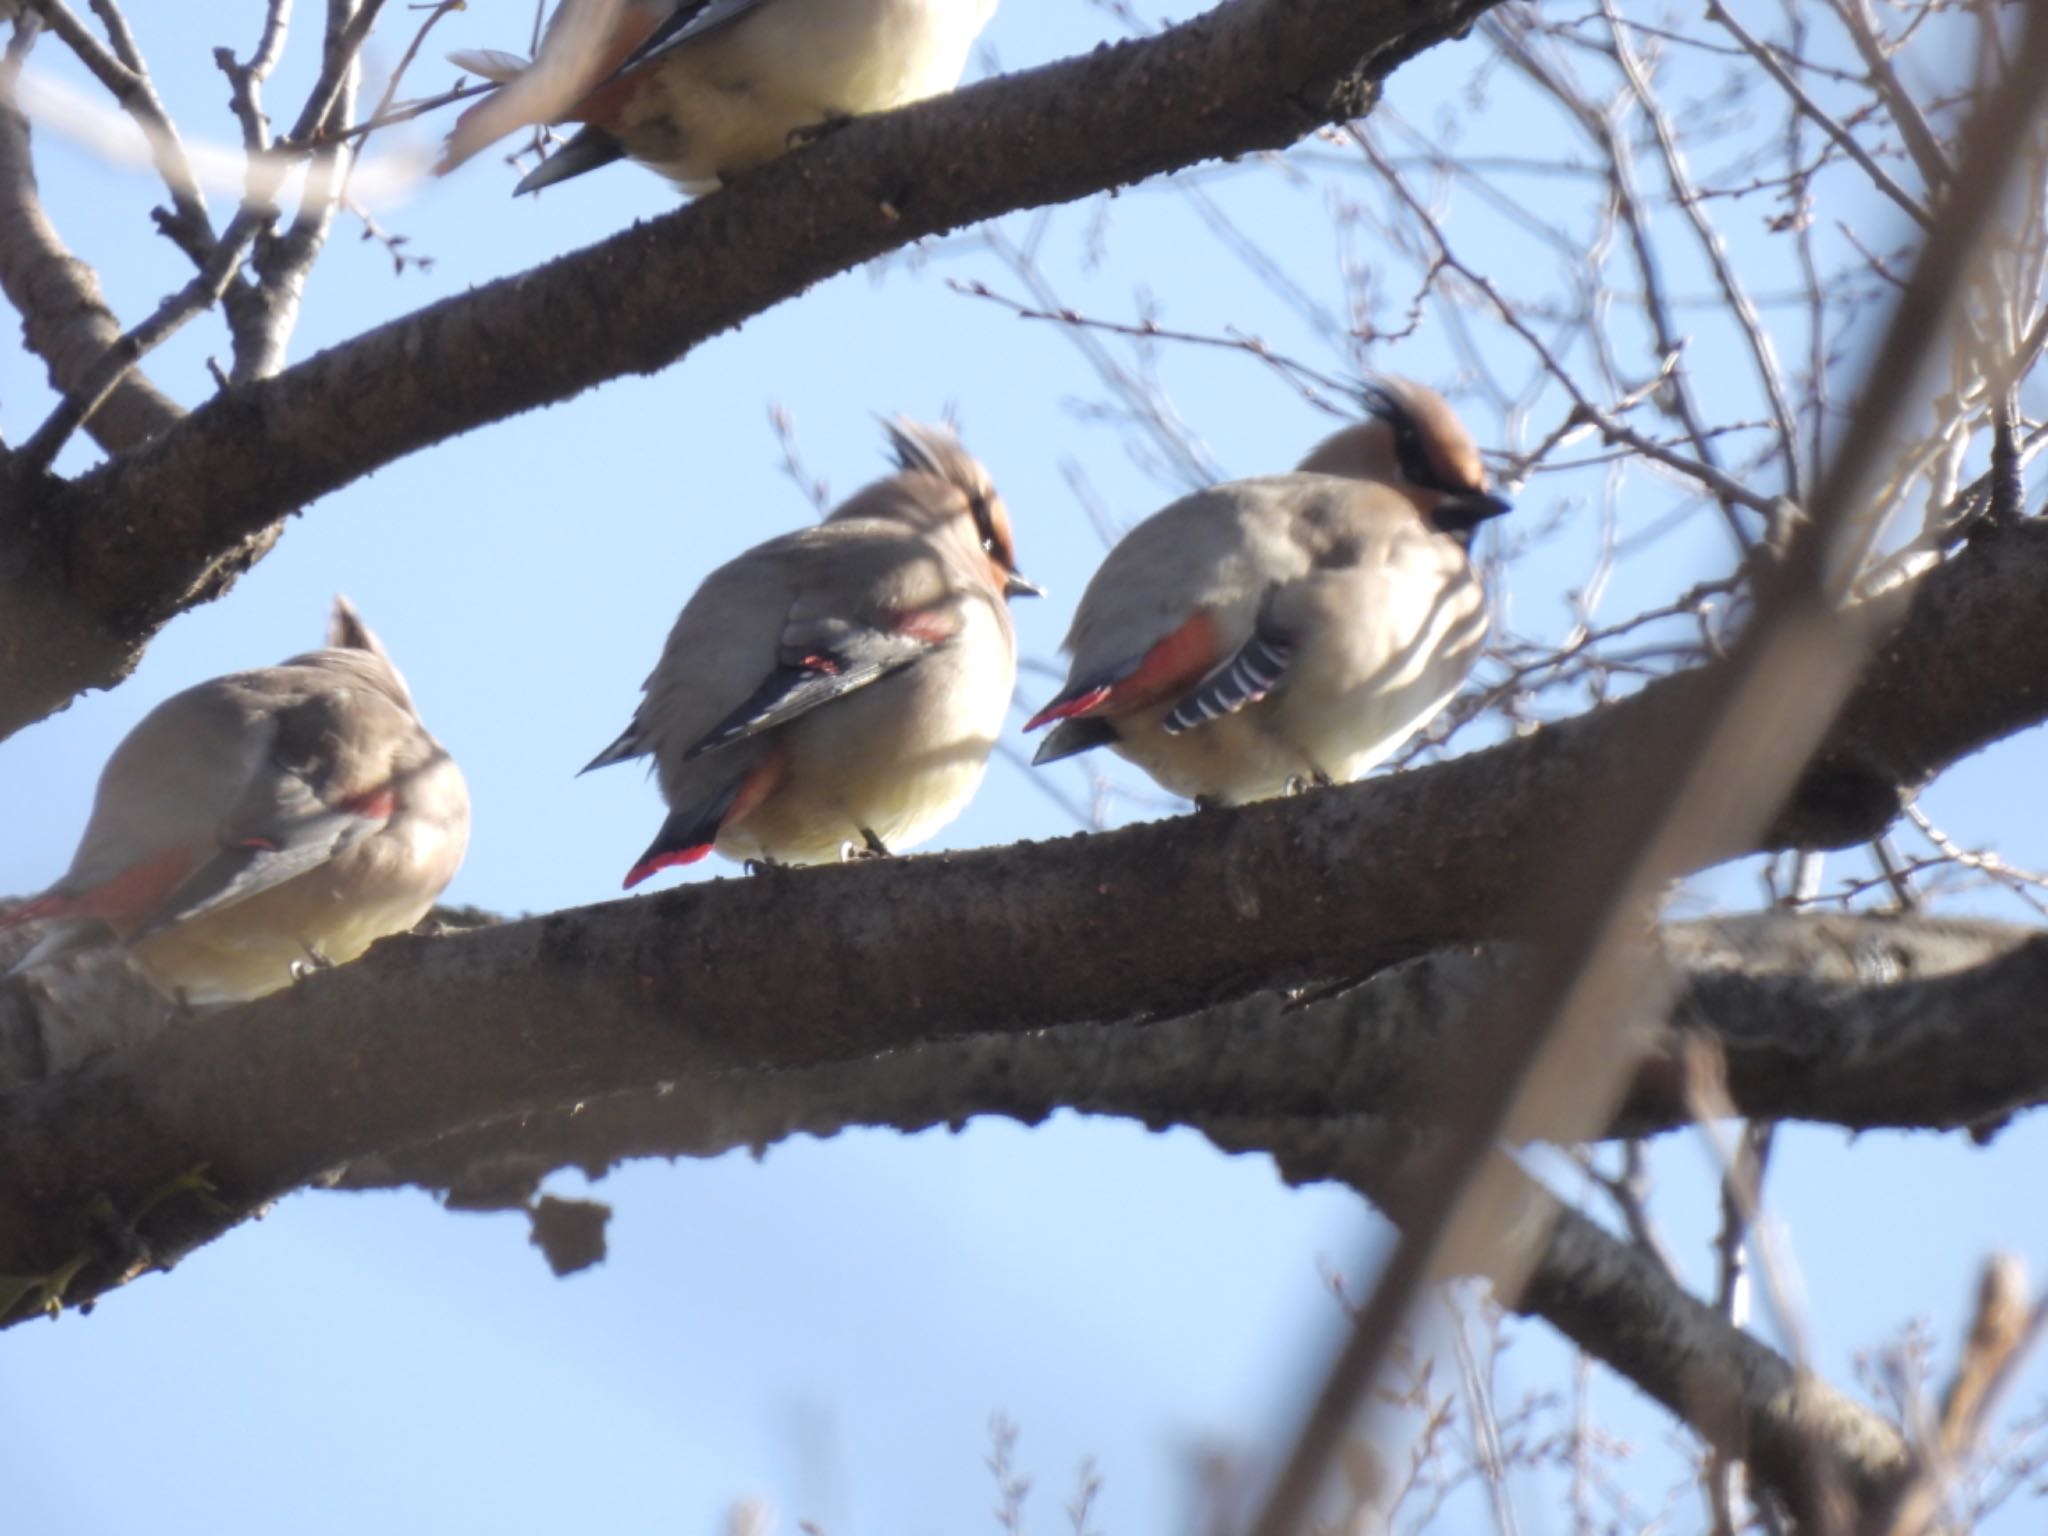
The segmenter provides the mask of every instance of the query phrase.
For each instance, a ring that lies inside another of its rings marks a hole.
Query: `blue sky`
[[[984,1121],[959,1134],[852,1134],[711,1161],[635,1166],[596,1189],[615,1208],[608,1264],[562,1283],[548,1276],[517,1217],[447,1215],[422,1195],[298,1196],[179,1267],[109,1298],[91,1317],[12,1331],[0,1347],[0,1460],[17,1524],[86,1533],[536,1529],[573,1520],[624,1532],[713,1532],[733,1500],[756,1495],[836,1536],[992,1529],[987,1421],[1001,1411],[1019,1424],[1036,1530],[1053,1530],[1085,1456],[1105,1475],[1097,1525],[1120,1536],[1179,1530],[1192,1447],[1266,1442],[1283,1429],[1339,1318],[1321,1267],[1361,1273],[1378,1225],[1341,1191],[1285,1191],[1263,1160],[1220,1156],[1198,1138],[1064,1116],[1033,1130]],[[129,681],[0,746],[0,788],[35,811],[0,846],[0,892],[38,889],[69,859],[100,762],[147,707],[183,685],[311,646],[334,591],[354,599],[406,671],[429,725],[464,763],[475,801],[475,840],[448,898],[514,914],[607,899],[662,816],[656,791],[633,767],[573,776],[625,721],[677,607],[706,570],[812,512],[783,470],[770,405],[791,413],[804,466],[842,496],[884,470],[876,413],[954,414],[1011,505],[1022,565],[1052,596],[1016,609],[1024,654],[1047,663],[1102,547],[1070,476],[1129,522],[1180,489],[1132,450],[1067,335],[948,289],[949,276],[1021,288],[969,235],[825,283],[652,378],[626,380],[393,465],[311,509],[227,599],[177,620]],[[2045,1133],[2024,1121],[1985,1153],[1954,1140],[1789,1131],[1770,1193],[1805,1276],[1816,1359],[1831,1376],[1915,1314],[1953,1335],[1984,1251],[2003,1245],[2048,1270],[2048,1241],[2011,1191],[2039,1186]],[[294,357],[673,207],[662,180],[623,166],[517,204],[490,155],[377,214],[437,264],[402,275],[346,221],[312,283]],[[1170,325],[1256,330],[1325,369],[1342,365],[1213,238],[1181,185],[1160,182],[1093,205],[1003,220],[1005,238],[1035,245],[1065,299],[1117,318],[1153,304]],[[187,276],[145,221],[150,182],[45,133],[39,163],[53,219],[132,320]],[[1170,348],[1159,359],[1175,405],[1225,475],[1287,466],[1328,424],[1243,355]],[[1251,164],[1198,179],[1319,303],[1342,313],[1345,260],[1375,258],[1369,240],[1332,234],[1330,187]],[[1559,528],[1511,564],[1498,600],[1518,631],[1555,636],[1592,563],[1596,477],[1523,491],[1517,524]],[[2048,864],[2048,834],[2033,806],[2048,757],[2037,734],[1952,773],[1928,806],[1964,842],[1996,839],[2018,864]],[[255,30],[247,7],[216,37],[181,8],[141,0],[135,22],[188,133],[229,137],[209,49]],[[1458,116],[1475,151],[1514,146],[1511,85],[1464,94],[1479,44],[1463,42],[1404,70],[1389,100],[1419,124]],[[987,34],[988,60],[1019,68],[1089,48],[1115,24],[1084,0],[1010,0]],[[997,761],[979,798],[934,846],[977,846],[1073,831],[1068,814],[1014,763]],[[1727,565],[1726,539],[1699,516],[1620,568],[1602,613],[1621,617]],[[1703,1283],[1712,1219],[1698,1147],[1676,1138],[1657,1157],[1668,1237]],[[1629,1475],[1653,1503],[1671,1466],[1665,1420],[1607,1381],[1598,1405],[1645,1452]],[[49,406],[39,364],[0,349],[0,430],[18,441]],[[523,46],[526,7],[497,3],[455,17],[430,47]],[[202,321],[150,362],[160,385],[197,400],[219,333]],[[1531,1325],[1504,1367],[1515,1392],[1564,1386],[1564,1354]],[[1370,360],[1448,386],[1460,369],[1438,326]],[[1475,227],[1473,237],[1505,273],[1551,261]],[[313,32],[311,16],[270,97],[290,104]],[[1701,881],[1703,895],[1753,902],[1752,874]],[[1529,1530],[1562,1529],[1539,1488],[1524,1501]],[[1504,445],[1500,418],[1474,412],[1482,442]],[[1020,702],[1039,703],[1053,684],[1027,670]],[[1742,218],[1737,250],[1772,261]],[[1850,215],[1875,239],[1885,215],[1859,206]]]

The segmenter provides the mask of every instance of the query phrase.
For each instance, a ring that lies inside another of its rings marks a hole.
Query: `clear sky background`
[[[1036,1129],[979,1121],[960,1134],[854,1134],[706,1162],[637,1165],[595,1190],[615,1207],[608,1263],[557,1282],[527,1243],[524,1219],[444,1214],[425,1195],[304,1195],[95,1311],[0,1339],[0,1473],[11,1529],[100,1532],[711,1531],[746,1497],[837,1536],[990,1530],[989,1417],[1015,1421],[1034,1531],[1058,1530],[1084,1458],[1104,1477],[1095,1526],[1125,1536],[1185,1530],[1191,1458],[1201,1447],[1275,1444],[1341,1320],[1324,1270],[1360,1277],[1382,1229],[1343,1191],[1284,1189],[1264,1159],[1223,1157],[1198,1137],[1064,1116]],[[813,513],[784,469],[770,405],[789,411],[804,466],[841,497],[885,470],[876,413],[953,414],[1011,504],[1022,566],[1053,595],[1016,609],[1024,654],[1047,664],[1102,546],[1074,477],[1127,524],[1184,488],[1096,409],[1103,392],[1067,333],[949,289],[948,277],[1022,290],[974,234],[927,245],[822,285],[649,379],[628,379],[403,461],[316,505],[227,599],[177,620],[128,682],[0,745],[0,792],[22,813],[0,845],[0,893],[37,890],[65,867],[105,756],[148,707],[184,685],[316,645],[332,593],[346,592],[383,636],[474,793],[474,843],[448,898],[511,914],[607,900],[663,815],[655,787],[630,766],[578,779],[575,770],[622,727],[677,608],[709,568]],[[1332,146],[1146,185],[1115,200],[1001,220],[1002,238],[1034,247],[1064,300],[1102,316],[1256,332],[1322,368],[1343,368],[1299,311],[1344,312],[1346,262],[1374,264],[1373,247],[1331,220],[1356,166]],[[1981,1152],[1956,1139],[1788,1131],[1770,1193],[1803,1277],[1814,1359],[1833,1378],[1916,1315],[1953,1340],[1983,1254],[1997,1245],[2048,1271],[2038,1203],[2048,1132],[2028,1119]],[[312,281],[294,357],[672,208],[662,180],[622,165],[515,204],[494,155],[375,208],[434,267],[394,277],[385,251],[345,220]],[[52,218],[131,322],[189,275],[146,222],[154,183],[46,131],[37,162]],[[1286,468],[1330,423],[1245,356],[1176,348],[1157,358],[1176,410],[1225,476]],[[1559,636],[1597,547],[1597,471],[1523,491],[1499,605],[1521,634]],[[253,41],[258,8],[134,0],[130,13],[188,136],[230,142],[212,47]],[[2048,760],[2038,733],[1950,774],[1928,805],[1958,838],[2048,865],[2038,792]],[[1395,77],[1392,106],[1425,126],[1457,119],[1473,154],[1516,150],[1533,122],[1504,81],[1468,94],[1481,43],[1443,47]],[[1117,34],[1111,16],[1082,0],[1009,0],[990,29],[977,72],[1047,63]],[[1073,818],[1018,762],[997,760],[977,801],[933,846],[969,847],[1072,832]],[[1623,563],[1601,613],[1621,618],[1728,566],[1726,538],[1701,514]],[[1696,1283],[1709,1276],[1710,1172],[1691,1139],[1659,1149],[1660,1219]],[[1603,1375],[1595,1411],[1640,1450],[1617,1476],[1650,1509],[1677,1471],[1667,1419]],[[1291,261],[1303,304],[1280,302],[1212,232],[1196,191]],[[1567,1355],[1531,1324],[1501,1365],[1502,1402],[1569,1385]],[[50,406],[39,363],[0,347],[0,431],[19,441]],[[498,0],[445,24],[429,47],[523,46],[529,7]],[[201,321],[148,364],[164,388],[197,401],[220,332]],[[1440,325],[1368,360],[1453,389],[1462,371]],[[317,20],[308,13],[268,97],[285,117],[305,84]],[[1558,260],[1482,222],[1474,249],[1509,275]],[[1469,419],[1489,447],[1532,439],[1557,416],[1510,424],[1473,401]],[[1755,901],[1747,871],[1701,881],[1690,903]],[[1563,1529],[1553,1485],[1530,1486],[1524,1529]],[[1768,264],[1758,214],[1734,219],[1738,251]],[[1864,201],[1839,210],[1873,240],[1892,233]],[[1709,387],[1734,368],[1708,348],[1693,363]],[[1027,669],[1019,703],[1042,703],[1052,679]],[[387,64],[405,40],[398,9],[379,42]],[[1171,809],[1118,798],[1116,820]],[[36,67],[75,80],[47,41]],[[1050,783],[1085,800],[1078,772]]]

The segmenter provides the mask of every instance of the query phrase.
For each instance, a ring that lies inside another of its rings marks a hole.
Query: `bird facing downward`
[[[345,599],[336,598],[325,647],[273,667],[231,674],[187,689],[154,708],[119,745],[102,773],[87,828],[68,872],[51,889],[0,919],[0,928],[46,919],[55,925],[13,968],[17,972],[100,942],[118,939],[138,969],[162,992],[195,1007],[247,1000],[284,987],[307,965],[345,963],[383,936],[410,928],[426,913],[461,863],[469,831],[469,799],[461,772],[419,720],[407,687],[374,634]]]
[[[950,90],[959,80],[971,45],[994,13],[997,0],[562,0],[534,63],[492,50],[456,52],[451,61],[505,88],[459,118],[439,169],[443,174],[504,133],[539,122],[577,122],[585,125],[559,150],[518,184],[514,193],[531,192],[626,156],[646,164],[696,196],[783,153],[804,134]],[[544,72],[570,71],[551,83]]]
[[[1205,805],[1237,803],[1360,777],[1448,703],[1479,656],[1488,625],[1485,597],[1467,555],[1477,525],[1509,508],[1491,492],[1477,448],[1444,399],[1420,384],[1388,378],[1361,389],[1368,416],[1317,446],[1294,473],[1221,484],[1182,499],[1135,526],[1111,552],[1082,597],[1065,645],[1073,658],[1067,685],[1026,727],[1056,726],[1033,759],[1042,764],[1102,745],[1140,766],[1167,790]]]
[[[653,753],[671,815],[624,880],[629,888],[665,866],[695,862],[714,849],[734,861],[804,864],[908,848],[947,824],[974,795],[997,737],[1015,684],[1015,638],[1005,599],[1039,592],[1017,572],[1007,512],[983,468],[948,430],[899,420],[886,425],[900,469],[837,506],[824,522],[761,544],[711,573],[681,611],[630,726],[583,771]]]

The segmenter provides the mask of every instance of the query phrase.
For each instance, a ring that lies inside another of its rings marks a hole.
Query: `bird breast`
[[[719,853],[736,860],[766,858],[785,863],[836,862],[845,843],[860,843],[862,829],[871,830],[894,853],[919,845],[958,815],[978,788],[1008,709],[1015,681],[1014,647],[1005,616],[992,601],[965,601],[961,632],[908,667],[794,721],[776,734],[770,750],[784,754],[780,787],[751,813],[727,822],[716,841]]]
[[[434,756],[402,784],[400,807],[385,825],[304,874],[243,900],[181,920],[131,946],[131,958],[158,988],[197,1007],[240,1002],[281,989],[293,979],[293,966],[315,958],[339,965],[357,958],[377,939],[412,928],[426,914],[461,864],[469,829],[469,799],[458,767],[436,746]]]
[[[792,133],[835,119],[881,111],[945,91],[957,83],[973,40],[987,18],[983,6],[955,0],[771,0],[738,22],[677,48],[656,61],[612,128],[631,155],[652,165],[693,195],[710,190],[724,178],[753,168],[786,152]]]

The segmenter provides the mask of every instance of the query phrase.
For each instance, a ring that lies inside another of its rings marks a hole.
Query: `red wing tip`
[[[630,870],[621,888],[629,890],[664,868],[695,863],[706,857],[712,850],[714,844],[708,842],[679,850],[669,850],[644,858]]]
[[[1057,699],[1043,708],[1025,724],[1024,729],[1027,733],[1058,721],[1085,715],[1097,708],[1108,699],[1112,691],[1111,687],[1097,687],[1070,698]]]

